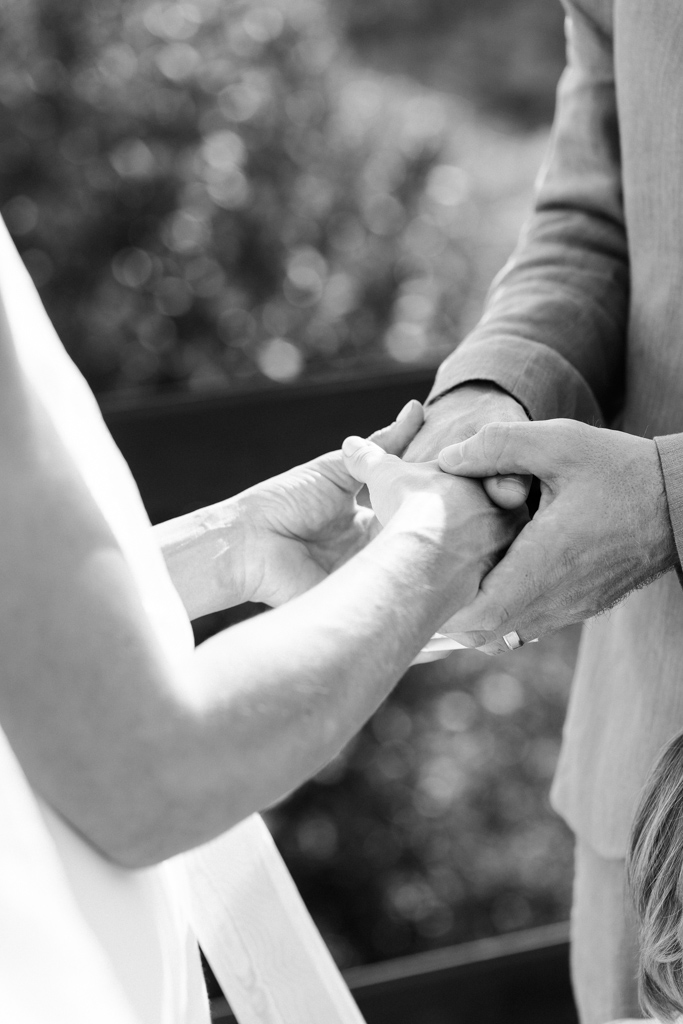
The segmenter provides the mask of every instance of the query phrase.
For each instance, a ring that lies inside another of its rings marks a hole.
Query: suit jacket
[[[656,438],[679,556],[683,551],[683,4],[676,0],[566,0],[568,65],[561,80],[549,155],[540,176],[535,207],[515,253],[493,285],[482,321],[440,368],[430,401],[467,380],[490,380],[514,395],[534,419],[567,416],[593,423],[612,422],[617,414],[623,430]],[[588,623],[584,631],[553,794],[554,805],[577,833],[605,857],[623,857],[639,791],[661,747],[683,727],[683,589],[672,572],[627,599],[613,611]]]

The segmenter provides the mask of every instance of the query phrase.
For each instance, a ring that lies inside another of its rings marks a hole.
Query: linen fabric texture
[[[107,861],[34,794],[0,730],[0,803],[3,815],[0,844],[0,1020],[27,1024],[48,1019],[55,1024],[85,1024],[95,1018],[125,1024],[209,1024],[209,1010],[196,941],[189,925],[189,894],[183,857],[143,870],[126,870]],[[9,327],[21,368],[107,521],[131,569],[145,613],[167,658],[188,667],[194,647],[190,622],[169,577],[133,478],[106,428],[92,393],[61,345],[4,225],[0,220],[0,279]],[[17,996],[22,981],[26,984],[20,1001]],[[20,865],[32,865],[29,873]]]
[[[596,425],[618,423],[622,430],[656,439],[679,556],[683,551],[683,196],[680,171],[683,161],[683,6],[676,0],[566,0],[568,65],[561,79],[549,153],[538,182],[535,207],[513,256],[492,286],[482,321],[440,368],[429,401],[470,380],[490,381],[512,394],[534,418],[571,417]],[[584,630],[552,797],[553,803],[574,831],[604,858],[623,858],[639,792],[662,746],[683,727],[683,590],[672,572],[632,595],[612,612],[589,622]]]
[[[362,1018],[259,815],[251,815],[235,829],[186,854],[142,870],[122,869],[104,858],[33,792],[0,726],[0,922],[0,1021],[15,1024],[90,1024],[94,1016],[104,1024],[209,1024],[209,1009],[196,940],[201,942],[219,983],[240,1021],[255,1022],[361,1024]],[[92,393],[62,347],[5,228],[0,219],[0,288],[7,314],[9,343],[14,345],[23,372],[115,536],[136,583],[142,609],[158,639],[161,652],[192,685],[193,635],[186,611],[170,579],[133,478],[104,423]]]
[[[624,860],[601,858],[590,846],[579,839],[576,844],[571,931],[571,973],[580,1024],[604,1024],[628,1018],[640,1018],[637,975],[638,945],[635,915],[627,889]]]

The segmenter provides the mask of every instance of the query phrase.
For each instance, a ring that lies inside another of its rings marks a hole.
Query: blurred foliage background
[[[509,253],[529,201],[532,180],[542,157],[563,51],[561,8],[545,0],[63,0],[3,0],[0,17],[0,208],[64,342],[98,394],[140,397],[155,391],[243,388],[437,363],[476,320],[489,281]],[[270,815],[270,825],[340,965],[365,962],[563,918],[568,906],[570,846],[567,832],[547,804],[576,641],[574,631],[498,662],[464,651],[437,665],[414,670],[342,757]]]
[[[0,200],[2,212],[65,343],[96,390],[235,387],[438,361],[475,318],[489,278],[510,248],[545,134],[523,131],[548,118],[562,50],[560,5],[519,0],[515,3],[424,0],[182,0],[4,0],[0,41]],[[480,110],[498,119],[484,124]]]

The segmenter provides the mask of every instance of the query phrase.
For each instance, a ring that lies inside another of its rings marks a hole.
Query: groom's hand
[[[509,394],[493,384],[482,382],[461,385],[441,397],[435,402],[426,407],[424,424],[405,452],[404,459],[409,462],[424,462],[435,460],[442,448],[471,437],[486,424],[492,422],[527,422],[528,418],[524,408]],[[484,489],[494,503],[503,509],[515,509],[524,504],[528,496],[531,479],[528,475],[511,475],[491,476],[483,481]]]
[[[441,451],[438,462],[444,472],[462,477],[482,477],[512,473],[534,474],[541,482],[541,498],[538,511],[517,537],[507,553],[483,581],[476,600],[451,620],[448,631],[472,646],[487,645],[487,654],[507,651],[500,638],[514,630],[524,642],[573,622],[582,621],[612,606],[633,589],[642,586],[676,565],[677,554],[655,441],[622,432],[600,429],[569,420],[552,420],[534,423],[499,423],[486,426],[472,438]]]

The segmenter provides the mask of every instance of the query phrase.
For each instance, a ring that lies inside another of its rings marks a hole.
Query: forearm
[[[450,614],[449,609],[472,598],[476,584],[472,567],[447,565],[437,547],[409,532],[387,530],[363,552],[313,590],[281,608],[244,623],[208,641],[197,650],[197,667],[205,692],[187,735],[193,768],[190,772],[174,756],[168,759],[170,793],[183,792],[186,809],[202,808],[203,819],[183,811],[163,815],[164,847],[154,849],[155,828],[147,831],[153,846],[141,856],[153,859],[211,837],[252,811],[268,806],[311,776],[340,751],[386,697],[426,640]]]
[[[156,542],[160,548],[173,583],[181,598],[190,619],[231,607],[249,600],[248,582],[243,571],[244,511],[238,496],[154,526],[153,530]]]
[[[18,582],[14,592],[4,592],[0,634],[4,653],[0,719],[32,784],[59,813],[109,857],[130,867],[157,861],[209,839],[252,812],[279,799],[334,756],[385,697],[427,638],[458,607],[473,597],[482,569],[468,544],[459,553],[451,530],[451,557],[446,556],[438,513],[431,534],[417,534],[410,523],[387,529],[360,554],[312,590],[279,609],[226,631],[202,646],[184,663],[170,662],[150,628],[127,564],[87,498],[73,505],[74,479],[66,479],[62,488],[38,486],[33,500],[5,527],[16,539],[3,549],[3,572]],[[463,531],[477,526],[461,518]],[[43,515],[52,523],[48,532],[41,523]]]
[[[499,385],[519,400],[535,420],[564,416],[592,421],[612,415],[621,398],[629,285],[627,241],[622,203],[618,121],[612,61],[611,24],[599,25],[575,4],[569,2],[570,25],[568,67],[561,82],[550,153],[540,181],[535,208],[511,260],[490,291],[483,320],[443,366],[432,396],[470,379],[488,380]]]
[[[197,649],[191,680],[173,693],[171,703],[141,701],[140,733],[152,737],[145,764],[140,766],[140,749],[131,761],[138,766],[126,783],[131,799],[123,820],[119,800],[115,816],[101,810],[106,794],[99,794],[97,827],[103,831],[90,837],[117,860],[136,865],[159,860],[212,838],[248,814],[274,802],[311,775],[337,753],[389,693],[423,643],[450,613],[473,596],[478,577],[468,560],[444,559],[440,545],[404,527],[387,529],[370,546],[317,587],[281,608],[222,632]],[[99,747],[121,744],[102,724]]]

